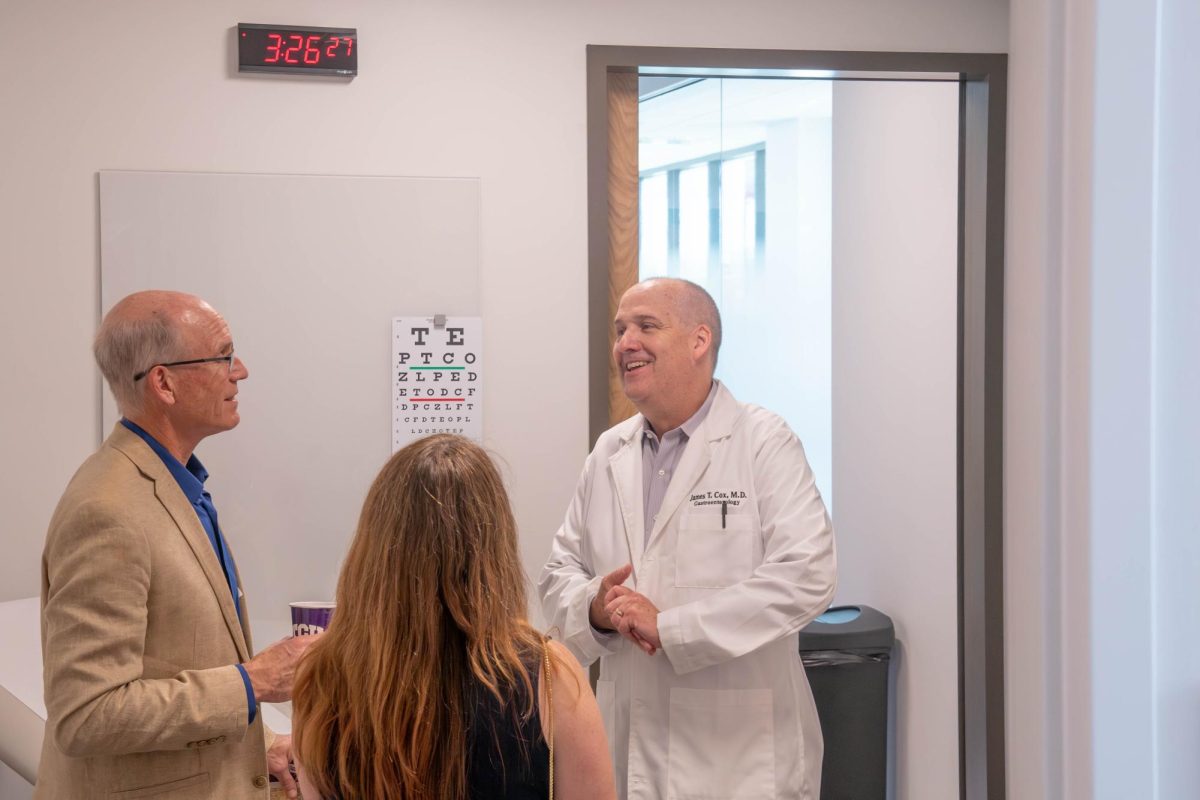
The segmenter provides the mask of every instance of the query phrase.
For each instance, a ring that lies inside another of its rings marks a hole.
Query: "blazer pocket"
[[[107,793],[108,800],[140,800],[144,798],[153,798],[157,800],[207,800],[210,796],[210,782],[208,773],[203,773],[155,785]]]
[[[676,586],[682,588],[724,588],[750,577],[753,572],[756,529],[753,517],[748,514],[727,514],[723,522],[720,514],[707,513],[687,515],[681,519],[676,556]]]
[[[670,695],[668,740],[668,799],[673,800],[767,800],[776,797],[772,689],[736,690],[711,690],[672,688]]]

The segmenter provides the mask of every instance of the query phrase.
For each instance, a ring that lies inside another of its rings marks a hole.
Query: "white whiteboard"
[[[240,426],[202,442],[195,452],[212,474],[208,483],[240,570],[260,648],[287,618],[287,601],[333,598],[337,573],[368,485],[391,452],[391,320],[410,315],[480,315],[479,266],[479,185],[476,179],[454,179],[139,172],[100,172],[102,314],[127,293],[150,288],[190,291],[209,301],[229,322],[236,348],[251,373],[240,386]],[[119,417],[106,388],[102,421],[105,436]]]

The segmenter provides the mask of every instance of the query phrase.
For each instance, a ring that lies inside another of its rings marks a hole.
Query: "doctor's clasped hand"
[[[653,657],[662,646],[657,621],[659,610],[648,598],[632,589],[620,585],[612,587],[604,598],[607,600],[606,611],[616,623],[616,631]]]
[[[650,655],[654,655],[661,646],[657,630],[657,619],[658,609],[645,597],[622,585],[632,574],[632,564],[627,564],[602,577],[599,589],[589,608],[589,620],[592,627],[600,631],[616,631]],[[641,600],[636,607],[631,606],[635,596]]]

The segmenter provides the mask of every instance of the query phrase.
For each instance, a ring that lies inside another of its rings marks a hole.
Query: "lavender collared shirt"
[[[665,433],[661,439],[654,433],[648,421],[644,423],[642,438],[643,504],[644,512],[644,544],[648,542],[654,522],[661,508],[666,491],[690,438],[706,417],[711,407],[717,390],[718,382],[714,380],[706,399],[697,411],[680,426]]]

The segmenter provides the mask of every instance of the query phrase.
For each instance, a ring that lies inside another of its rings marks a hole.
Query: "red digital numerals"
[[[350,37],[339,37],[335,36],[330,38],[330,42],[326,48],[326,56],[332,58],[337,55],[337,49],[344,45],[345,49],[344,57],[351,57],[354,39]]]
[[[343,55],[348,58],[351,54],[354,42],[354,38],[333,36],[325,43],[322,36],[318,34],[311,35],[268,33],[263,64],[319,65],[323,57],[330,59]],[[345,53],[338,53],[344,47]]]

